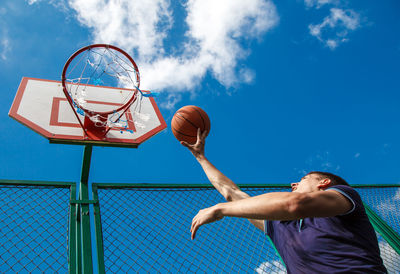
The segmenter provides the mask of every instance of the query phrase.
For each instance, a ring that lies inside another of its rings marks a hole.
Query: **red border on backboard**
[[[64,101],[68,104],[68,107],[70,107],[66,98],[54,97],[53,99],[50,119],[50,123],[49,124],[53,126],[59,126],[70,127],[81,128],[80,124],[78,123],[59,122],[60,104],[63,100]],[[132,121],[132,115],[130,110],[128,109],[124,114],[126,118],[128,126],[127,129],[129,130],[136,131],[135,125]],[[96,101],[88,101],[88,103],[94,104],[111,105],[116,106],[120,106],[123,104],[112,103],[108,103]],[[110,129],[112,130],[116,130],[120,131],[126,129],[123,127],[114,127]]]
[[[119,144],[123,144],[129,146],[130,144],[135,147],[161,131],[168,126],[162,116],[160,111],[153,97],[148,98],[150,101],[160,123],[161,124],[145,134],[136,139],[128,139],[108,138],[102,141],[89,140],[84,138],[82,130],[82,136],[77,136],[57,134],[53,134],[40,126],[18,114],[18,110],[24,94],[28,81],[30,80],[59,83],[62,89],[61,81],[40,79],[36,78],[23,77],[9,112],[9,116],[35,131],[36,132],[50,140],[64,141],[73,141],[74,143],[85,144],[89,143],[95,145],[97,144],[103,146],[118,146]],[[67,123],[67,126],[76,127],[80,127],[78,123],[76,125],[72,123]],[[132,112],[126,113],[130,121],[132,117]],[[68,100],[65,98],[58,97],[58,104],[63,100]],[[56,119],[48,123],[62,123]],[[132,122],[128,129],[136,128]],[[150,93],[147,91],[143,91],[141,92]],[[55,112],[55,109],[51,110]]]

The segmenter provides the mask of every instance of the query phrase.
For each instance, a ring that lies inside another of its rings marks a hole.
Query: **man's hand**
[[[204,153],[205,139],[207,135],[207,131],[205,131],[201,133],[200,128],[198,128],[197,135],[197,140],[195,144],[190,144],[184,141],[181,141],[181,144],[189,149],[193,155],[197,158],[204,156]]]
[[[195,238],[197,230],[198,230],[200,226],[206,224],[214,222],[222,219],[223,217],[222,213],[219,209],[217,204],[215,206],[201,210],[199,211],[197,215],[193,218],[191,226],[191,236],[192,240]]]

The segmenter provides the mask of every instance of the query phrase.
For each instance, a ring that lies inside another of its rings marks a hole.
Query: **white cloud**
[[[8,38],[7,37],[3,37],[1,40],[1,54],[0,52],[1,59],[5,60],[7,59],[7,55],[11,49],[10,47],[10,43]]]
[[[11,43],[8,34],[8,30],[5,26],[1,26],[0,41],[0,57],[3,61],[8,59],[8,54],[9,54],[11,50]]]
[[[396,191],[396,193],[391,197],[384,197],[386,198],[381,200],[383,201],[377,205],[376,208],[379,213],[384,220],[392,220],[400,217],[398,212],[399,212],[400,193],[400,189]]]
[[[294,171],[303,176],[304,175],[311,171],[322,171],[336,173],[341,169],[341,166],[336,163],[331,154],[329,151],[317,151],[317,152],[307,158],[303,167],[299,168],[294,168]]]
[[[9,30],[6,18],[7,13],[9,12],[7,8],[7,7],[2,6],[4,7],[0,7],[0,59],[4,61],[7,60],[9,52],[11,51],[11,43],[8,33],[9,35]]]
[[[163,54],[163,41],[166,35],[165,33],[170,29],[172,22],[172,16],[169,7],[169,2],[165,0],[142,1],[116,0],[70,0],[69,5],[77,11],[78,19],[82,24],[92,29],[92,34],[96,43],[106,43],[115,44],[121,47],[128,52],[135,50],[140,57],[142,61],[149,61]]]
[[[384,144],[383,145],[379,153],[381,154],[385,154],[389,153],[391,148],[391,144],[386,143]]]
[[[310,8],[314,7],[318,9],[322,6],[327,4],[331,4],[336,5],[339,3],[339,0],[304,0],[306,7]]]
[[[203,0],[190,0],[187,5],[188,9],[188,16],[186,21],[189,27],[188,35],[197,42],[200,47],[199,55],[206,63],[217,80],[227,87],[232,86],[236,83],[242,81],[251,81],[251,74],[245,74],[245,77],[235,71],[238,60],[246,57],[249,53],[242,48],[239,43],[240,39],[257,38],[267,30],[275,25],[278,20],[275,8],[272,3],[258,0],[248,1],[237,1],[227,0],[223,1]]]
[[[381,253],[381,257],[383,261],[383,262],[387,269],[389,273],[397,273],[397,269],[398,270],[396,266],[400,260],[400,255],[386,242],[381,241],[379,242],[379,246]]]
[[[182,96],[180,94],[176,93],[168,93],[165,99],[161,101],[160,106],[161,107],[163,108],[172,110],[175,107],[176,103],[177,103],[181,100]]]
[[[254,78],[254,72],[246,68],[240,70],[238,64],[250,54],[248,49],[243,48],[241,42],[252,39],[260,39],[266,32],[277,24],[279,20],[274,4],[268,0],[223,0],[219,1],[205,0],[188,0],[184,6],[186,10],[187,18],[174,17],[169,0],[134,1],[130,0],[70,0],[69,4],[77,13],[78,20],[84,25],[92,29],[94,42],[114,44],[129,52],[138,63],[141,74],[141,87],[147,89],[170,92],[183,91],[193,92],[208,72],[218,81],[227,88],[232,87],[240,83],[250,83]],[[176,23],[186,24],[187,30],[179,41],[173,40],[168,36]],[[168,52],[165,47],[175,43],[176,48]],[[174,22],[174,20],[185,20],[181,22]],[[171,103],[179,97],[174,97]]]
[[[46,1],[55,7],[65,12],[68,10],[66,2],[68,0],[48,0]],[[39,4],[39,3],[45,1],[43,0],[24,0],[30,5]]]
[[[346,42],[349,40],[347,37],[350,31],[354,31],[360,27],[360,15],[352,10],[345,10],[337,8],[331,8],[329,16],[325,17],[322,23],[314,25],[310,23],[309,28],[310,34],[315,37],[323,43],[332,50],[338,47],[342,43]]]
[[[328,150],[324,152],[318,152],[310,157],[306,160],[307,170],[311,171],[312,170],[336,172],[340,170],[340,166],[334,163],[331,158],[331,154]]]
[[[400,201],[400,189],[398,190],[397,191],[393,199],[393,200],[397,202],[398,201]]]
[[[270,262],[264,262],[259,265],[255,270],[255,272],[261,274],[274,273],[283,274],[287,273],[285,269],[285,266],[279,261],[274,261]]]
[[[382,217],[390,217],[389,215],[394,212],[398,212],[396,211],[398,210],[396,204],[391,203],[394,201],[389,200],[391,201],[384,201],[378,205],[376,207],[379,212],[384,216]],[[393,200],[395,200],[394,198]]]
[[[307,170],[299,168],[294,168],[295,171],[301,175],[302,175],[302,176],[307,174],[308,173]]]

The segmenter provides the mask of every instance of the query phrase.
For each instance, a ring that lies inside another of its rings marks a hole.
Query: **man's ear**
[[[332,179],[326,178],[322,180],[321,180],[318,185],[318,187],[323,189],[329,187],[332,181],[330,180]]]

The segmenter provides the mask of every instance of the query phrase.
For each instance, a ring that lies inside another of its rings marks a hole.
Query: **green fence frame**
[[[88,181],[90,158],[84,158],[82,166],[82,172],[80,188],[80,193],[77,199],[77,187],[75,182],[32,181],[24,180],[0,180],[0,185],[11,186],[46,186],[60,188],[70,188],[70,194],[69,230],[68,263],[69,273],[93,273],[94,268],[92,254],[92,245],[90,221],[90,205],[93,204],[94,232],[96,248],[97,266],[96,266],[98,273],[105,273],[104,251],[100,204],[98,194],[98,189],[115,189],[150,188],[167,189],[192,188],[212,189],[212,185],[206,184],[129,184],[92,183],[92,194],[93,200],[89,200]],[[369,206],[365,204],[366,211],[375,230],[380,233],[390,246],[400,255],[400,235],[389,225]],[[285,188],[290,189],[290,186],[281,184],[240,184],[239,187],[244,188]],[[377,187],[381,188],[390,187],[396,187],[400,188],[399,184],[387,184],[383,185],[353,185],[356,189],[360,188]],[[90,151],[91,147],[85,149]]]
[[[364,207],[371,223],[376,231],[378,231],[394,250],[400,255],[400,235],[380,217],[378,215],[368,204],[364,203]],[[383,184],[379,185],[375,184],[370,184],[362,185],[358,184],[356,185],[352,185],[352,187],[357,188],[365,188],[376,187],[383,188],[396,187],[400,189],[400,184]]]
[[[68,237],[69,239],[68,254],[68,265],[69,273],[78,273],[78,266],[77,262],[79,257],[77,253],[77,248],[79,245],[75,224],[77,223],[76,213],[74,209],[71,204],[69,215],[69,233]],[[76,184],[73,182],[62,182],[52,181],[18,180],[0,180],[0,186],[34,186],[43,187],[70,188],[70,201],[75,200],[76,196]]]
[[[214,187],[209,184],[159,184],[141,183],[133,184],[125,183],[121,184],[115,183],[92,183],[92,192],[93,198],[96,202],[94,206],[95,231],[97,248],[98,266],[99,273],[105,273],[104,250],[101,216],[98,193],[98,189],[117,189],[136,188],[140,189],[147,188],[171,189],[188,188],[192,188],[213,189]],[[380,217],[377,214],[374,210],[365,203],[366,212],[375,230],[379,232],[392,248],[400,255],[400,235],[395,231]],[[290,189],[291,187],[286,184],[237,184],[241,188],[285,188]],[[362,185],[359,184],[351,186],[355,188],[365,188],[376,187],[374,188],[397,187],[400,189],[400,184],[370,184]]]

